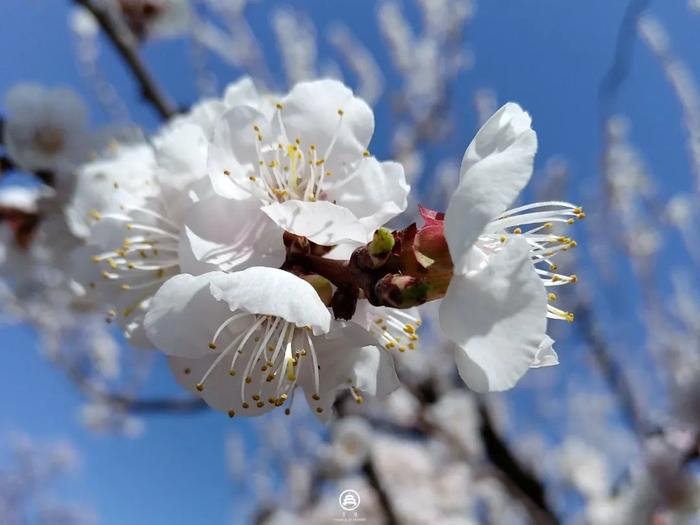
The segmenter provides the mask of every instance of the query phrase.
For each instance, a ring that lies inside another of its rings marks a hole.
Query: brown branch
[[[384,489],[378,476],[372,460],[368,459],[362,467],[362,471],[366,478],[369,484],[373,489],[377,495],[381,509],[382,508],[387,525],[398,525],[401,523],[397,516],[392,502],[388,494]]]
[[[139,57],[137,50],[137,42],[133,35],[121,28],[117,27],[109,13],[104,9],[95,5],[94,0],[72,0],[77,4],[89,11],[95,18],[139,84],[143,98],[151,103],[162,119],[167,120],[176,113],[164,96]]]
[[[633,389],[622,369],[613,357],[599,330],[595,325],[591,309],[586,303],[580,303],[574,311],[578,330],[586,341],[600,371],[610,390],[614,394],[623,418],[632,431],[640,438],[652,432],[651,424],[642,414],[635,397]]]
[[[510,449],[507,443],[499,434],[495,428],[486,405],[479,400],[479,411],[481,419],[480,433],[483,441],[487,456],[496,469],[503,475],[499,477],[512,495],[524,503],[532,517],[535,523],[543,525],[556,525],[560,522],[557,516],[546,501],[544,484],[524,467]]]
[[[198,398],[159,397],[151,398],[137,398],[132,395],[112,392],[107,391],[90,380],[78,364],[67,364],[57,361],[59,365],[64,367],[69,377],[83,393],[90,397],[110,405],[118,409],[134,413],[178,413],[199,411],[208,408],[203,400]]]

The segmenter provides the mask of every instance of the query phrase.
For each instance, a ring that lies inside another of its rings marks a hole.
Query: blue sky
[[[149,418],[145,435],[137,440],[89,435],[77,422],[75,412],[82,399],[73,386],[39,356],[38,342],[29,328],[0,327],[4,359],[0,395],[0,437],[18,429],[41,439],[68,438],[80,449],[84,462],[78,474],[60,486],[61,494],[97,509],[105,525],[216,524],[240,522],[232,485],[227,478],[224,453],[225,437],[233,430],[245,432],[245,422],[207,413],[179,417],[161,416]],[[499,101],[516,100],[532,114],[540,143],[538,168],[551,156],[563,156],[572,166],[573,182],[568,199],[584,196],[597,170],[600,143],[597,98],[598,83],[611,63],[618,27],[626,2],[615,0],[481,0],[475,22],[467,29],[466,42],[476,53],[476,67],[463,76],[455,93],[455,120],[459,123],[454,135],[435,151],[433,163],[445,156],[459,160],[476,127],[471,93],[482,86],[496,90]],[[66,24],[69,0],[3,0],[0,9],[0,49],[5,50],[0,65],[0,97],[17,81],[70,85],[82,93],[91,104],[93,125],[105,124],[105,117],[82,79],[75,62],[72,38]],[[620,91],[616,108],[633,117],[633,138],[655,173],[663,174],[662,195],[691,188],[680,109],[649,50],[637,43],[630,76]],[[318,28],[340,19],[353,28],[358,37],[385,57],[371,14],[374,3],[366,0],[305,0],[294,3],[312,14]],[[175,101],[188,105],[196,96],[190,70],[173,56],[187,52],[185,44],[175,42],[149,45],[144,54],[153,72]],[[655,1],[651,8],[671,32],[674,49],[696,72],[700,70],[700,56],[697,52],[700,17],[690,15],[684,2]],[[121,92],[136,121],[151,129],[158,123],[151,111],[139,101],[136,90],[116,57],[106,50],[102,67]],[[259,29],[273,66],[279,65],[266,13],[273,1],[259,1],[251,11],[252,25]],[[388,156],[386,103],[383,99],[378,111],[377,133],[372,150],[380,156]],[[176,388],[164,372],[154,379],[154,391],[171,392]],[[221,85],[236,78],[238,72],[216,65]],[[542,373],[572,375],[575,360],[564,361],[558,370]]]

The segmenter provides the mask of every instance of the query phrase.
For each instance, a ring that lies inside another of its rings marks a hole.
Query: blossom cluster
[[[298,386],[315,412],[324,418],[342,392],[361,402],[365,395],[384,396],[398,387],[394,356],[419,348],[420,304],[440,300],[439,325],[453,345],[458,372],[468,387],[480,392],[510,389],[529,368],[556,364],[558,359],[546,330],[547,318],[571,320],[573,315],[553,305],[555,287],[575,281],[577,276],[559,273],[553,258],[576,244],[557,230],[585,216],[580,207],[556,200],[510,208],[532,175],[537,140],[529,115],[515,103],[506,104],[486,122],[464,153],[459,182],[445,213],[420,208],[424,224],[393,231],[384,226],[407,210],[409,189],[401,163],[377,160],[368,150],[374,129],[373,110],[347,87],[334,79],[300,82],[284,95],[261,91],[247,77],[229,86],[221,99],[207,99],[169,122],[147,141],[112,142],[107,153],[81,163],[69,138],[84,128],[82,112],[55,109],[61,92],[41,91],[34,87],[18,88],[9,98],[19,109],[8,116],[5,141],[22,167],[77,174],[68,181],[64,199],[64,221],[77,243],[66,263],[86,301],[106,310],[107,321],[117,323],[134,347],[155,348],[166,354],[177,381],[212,406],[231,415],[257,415],[284,405],[287,413]],[[21,110],[24,104],[45,109],[32,113]]]

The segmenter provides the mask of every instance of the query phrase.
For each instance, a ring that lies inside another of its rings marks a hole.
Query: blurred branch
[[[13,162],[8,156],[4,155],[0,156],[0,176],[2,176],[3,172],[12,170],[16,167],[15,166]]]
[[[65,367],[69,376],[82,392],[90,397],[118,408],[133,413],[178,413],[199,411],[208,408],[202,399],[196,398],[137,398],[131,395],[109,392],[91,381],[79,365],[69,365]]]
[[[488,410],[483,401],[479,400],[478,405],[481,418],[481,427],[480,431],[488,458],[503,476],[498,476],[513,496],[523,502],[532,516],[534,523],[542,525],[557,525],[560,521],[546,501],[544,484],[525,468],[511,451],[507,443],[499,434],[494,426]]]
[[[547,504],[544,484],[533,473],[528,471],[520,462],[516,455],[512,452],[506,440],[501,437],[494,425],[487,407],[483,400],[477,398],[478,408],[481,421],[480,434],[483,441],[487,457],[495,469],[497,479],[506,487],[513,497],[520,501],[526,508],[532,518],[533,522],[539,525],[559,525],[559,520],[553,509]],[[412,391],[418,400],[425,406],[433,403],[439,398],[432,382],[425,382]],[[438,428],[422,417],[419,422],[416,430],[424,434],[432,433],[440,433],[449,441],[453,440]],[[457,443],[453,443],[458,448],[462,447]]]
[[[72,0],[77,4],[89,11],[95,18],[133,75],[140,86],[142,96],[151,103],[162,119],[166,120],[172,117],[175,112],[158,87],[138,55],[137,48],[137,42],[132,34],[117,26],[107,11],[95,4],[94,0]]]
[[[382,508],[386,521],[386,525],[399,525],[400,522],[394,510],[393,505],[389,496],[382,485],[379,479],[372,460],[370,459],[362,466],[362,471],[371,487],[373,488],[378,498],[381,509]]]
[[[637,23],[644,11],[650,4],[652,0],[630,0],[619,27],[613,62],[600,83],[598,96],[601,127],[603,126],[618,90],[625,80],[629,72],[634,50],[634,41],[637,29]]]
[[[610,353],[608,346],[595,324],[590,307],[584,303],[580,303],[575,310],[576,325],[589,346],[604,379],[615,396],[623,417],[632,431],[639,437],[649,434],[651,429],[649,424],[642,415],[635,398],[633,390],[630,384],[622,370]]]

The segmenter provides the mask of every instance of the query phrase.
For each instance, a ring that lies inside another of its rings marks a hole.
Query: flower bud
[[[331,283],[328,279],[316,274],[309,275],[304,275],[299,277],[311,284],[325,305],[330,306],[333,295],[333,288]]]
[[[378,281],[375,287],[375,292],[377,299],[381,305],[397,308],[408,308],[422,304],[428,299],[428,294],[431,286],[422,279],[406,275],[392,274],[388,274]]]

